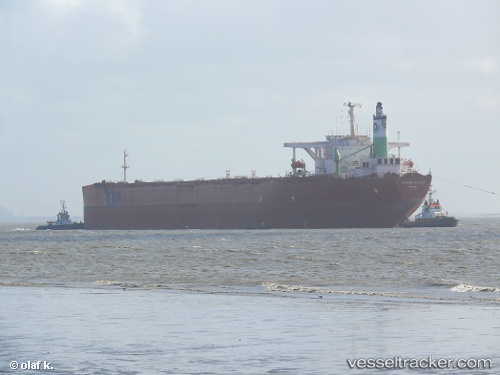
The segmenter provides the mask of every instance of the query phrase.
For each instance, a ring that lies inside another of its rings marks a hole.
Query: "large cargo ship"
[[[232,178],[228,172],[225,178],[206,180],[160,182],[126,182],[126,154],[124,154],[124,181],[118,182],[103,181],[83,187],[85,229],[246,229],[269,228],[333,228],[394,227],[402,225],[423,202],[431,183],[431,174],[423,175],[414,170],[412,161],[401,157],[401,148],[410,145],[405,142],[388,142],[387,116],[383,112],[382,104],[378,102],[373,120],[373,137],[358,135],[355,128],[354,108],[360,105],[347,102],[351,130],[349,135],[327,135],[325,141],[284,143],[284,147],[292,148],[293,154],[290,173],[283,177],[246,177]],[[296,149],[303,149],[313,159],[315,166],[314,173],[307,171],[305,161],[296,159]],[[389,153],[389,149],[397,149],[397,154]]]

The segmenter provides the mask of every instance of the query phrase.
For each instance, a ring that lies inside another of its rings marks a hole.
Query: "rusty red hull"
[[[401,225],[423,202],[431,182],[431,175],[412,174],[403,176],[387,175],[382,178],[374,177],[343,179],[321,176],[285,178],[261,178],[227,179],[198,181],[116,183],[102,182],[83,187],[85,229],[179,229],[183,228],[216,229],[297,228],[334,228],[393,227]]]

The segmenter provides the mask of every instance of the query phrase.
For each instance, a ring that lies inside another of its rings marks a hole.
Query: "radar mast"
[[[349,108],[348,111],[350,123],[350,132],[351,132],[350,136],[351,138],[355,138],[357,134],[356,135],[357,132],[355,128],[355,124],[354,119],[355,119],[354,114],[354,108],[357,107],[361,108],[362,103],[351,103],[350,101],[346,103],[343,104]]]

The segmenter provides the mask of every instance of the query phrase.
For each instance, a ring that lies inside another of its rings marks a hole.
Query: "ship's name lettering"
[[[424,185],[425,182],[423,181],[402,181],[402,184],[407,185]]]

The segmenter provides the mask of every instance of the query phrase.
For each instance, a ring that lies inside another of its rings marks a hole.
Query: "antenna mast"
[[[126,158],[129,156],[126,151],[126,148],[123,153],[124,157],[123,162],[123,166],[122,166],[124,173],[124,177],[123,182],[125,183],[127,182],[126,177],[126,171],[129,167],[126,162]]]
[[[398,145],[398,158],[401,158],[401,147],[402,146]],[[400,142],[400,132],[398,129],[397,134],[397,139],[399,145]]]
[[[362,103],[351,103],[350,101],[346,103],[344,103],[344,106],[346,106],[349,108],[348,111],[350,122],[351,139],[356,137],[356,132],[354,122],[354,108],[357,107],[361,108]]]

